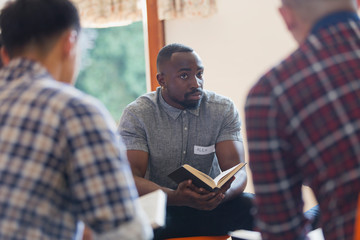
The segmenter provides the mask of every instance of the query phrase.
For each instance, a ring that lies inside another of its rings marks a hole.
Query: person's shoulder
[[[226,106],[233,105],[233,101],[228,97],[217,93],[212,91],[206,90],[204,90],[204,101],[206,104],[213,105],[224,105]]]
[[[131,111],[129,112],[139,113],[143,113],[152,112],[158,105],[158,97],[157,92],[149,92],[151,93],[146,93],[139,97],[134,101],[129,104],[128,105],[125,109],[126,112]]]
[[[52,109],[55,112],[60,113],[64,113],[77,112],[81,111],[89,113],[106,113],[107,115],[105,108],[101,102],[97,99],[77,89],[73,86],[69,84],[63,83],[53,80],[44,79],[43,81],[37,81],[34,87],[39,89],[44,95],[52,96],[48,98],[48,107]]]
[[[300,48],[298,48],[290,54],[264,73],[258,80],[251,88],[249,92],[249,96],[258,95],[265,95],[272,96],[273,94],[278,95],[284,92],[284,85],[287,81],[295,76],[301,70],[300,67],[305,67],[306,63],[304,59],[304,51]]]
[[[212,91],[204,90],[204,94],[203,101],[201,104],[201,109],[215,113],[220,119],[222,116],[226,116],[226,113],[237,111],[234,102],[228,97],[217,93]]]

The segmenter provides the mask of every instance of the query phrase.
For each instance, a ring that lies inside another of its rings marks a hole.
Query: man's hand
[[[198,188],[192,184],[191,180],[181,182],[178,187],[175,191],[174,194],[178,201],[182,203],[181,205],[191,207],[200,210],[205,210],[209,211],[214,209],[221,203],[225,196],[224,193],[230,186],[218,191],[214,192],[210,192],[202,188]]]

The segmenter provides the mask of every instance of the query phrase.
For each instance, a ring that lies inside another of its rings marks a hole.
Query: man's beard
[[[196,89],[194,89],[194,90],[190,92],[185,94],[184,99],[185,100],[179,103],[186,109],[194,109],[198,108],[202,99],[203,95],[203,90],[200,88]],[[201,93],[201,96],[199,100],[187,100],[192,94],[196,94],[194,93]]]

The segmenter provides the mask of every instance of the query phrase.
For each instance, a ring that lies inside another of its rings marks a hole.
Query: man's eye
[[[203,76],[203,72],[199,72],[198,74],[197,72],[197,77],[200,78],[204,77]]]
[[[184,73],[185,74],[181,74],[180,77],[182,79],[187,79],[188,78],[188,74]]]

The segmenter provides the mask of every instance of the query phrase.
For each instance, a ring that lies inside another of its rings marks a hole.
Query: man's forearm
[[[167,195],[167,205],[182,205],[178,198],[176,198],[174,190],[169,188],[159,186],[159,185],[151,181],[141,177],[135,176],[134,177],[135,183],[140,196],[141,196],[159,189],[163,190]]]
[[[134,176],[136,186],[138,190],[140,196],[149,193],[158,189],[163,190],[167,195],[167,206],[186,206],[195,208],[200,209],[213,208],[213,204],[217,206],[222,200],[217,197],[220,195],[213,193],[209,193],[205,195],[202,195],[190,189],[189,186],[192,182],[184,182],[180,184],[177,190],[169,189],[171,188],[162,187],[151,181],[138,176]]]
[[[163,190],[165,189],[155,183],[142,177],[136,176],[134,176],[135,183],[139,194],[141,196],[154,191],[160,189],[167,193],[167,191]]]

